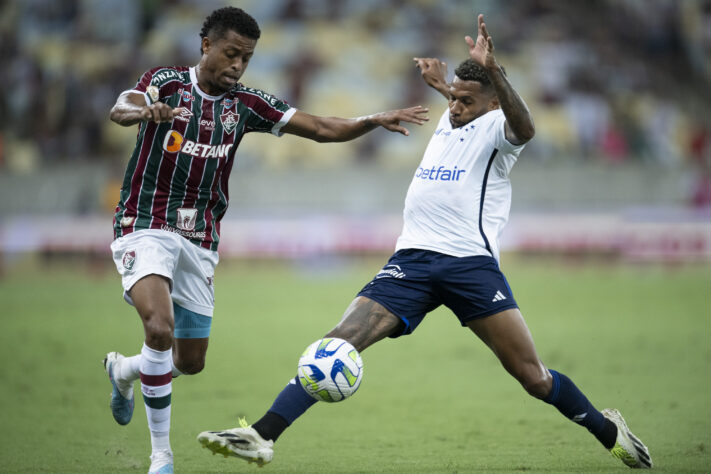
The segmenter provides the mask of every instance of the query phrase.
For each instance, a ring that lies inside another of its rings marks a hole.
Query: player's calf
[[[204,369],[205,363],[204,358],[199,360],[193,360],[185,361],[181,360],[175,361],[175,367],[181,374],[188,375],[194,375],[200,373]]]

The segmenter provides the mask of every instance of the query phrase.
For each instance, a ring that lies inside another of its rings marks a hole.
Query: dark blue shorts
[[[390,337],[396,337],[411,334],[427,314],[443,304],[454,312],[463,326],[471,320],[488,316],[509,309],[518,307],[507,281],[494,258],[486,256],[456,257],[426,250],[414,249],[403,249],[395,253],[379,273],[357,294],[376,301],[402,320],[404,328]]]

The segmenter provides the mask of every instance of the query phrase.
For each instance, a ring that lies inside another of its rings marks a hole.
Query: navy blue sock
[[[296,378],[293,378],[279,394],[266,414],[252,426],[264,439],[276,441],[283,431],[317,401],[306,393]]]
[[[616,426],[602,415],[589,401],[585,396],[569,378],[563,374],[553,370],[549,370],[553,378],[553,385],[550,393],[543,401],[556,407],[564,416],[588,429],[605,447],[611,448],[614,444],[617,432]]]

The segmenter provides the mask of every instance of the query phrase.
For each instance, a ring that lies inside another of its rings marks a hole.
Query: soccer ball
[[[309,345],[300,357],[297,369],[298,379],[305,391],[317,401],[334,402],[342,401],[352,395],[359,388],[363,375],[363,363],[357,350],[345,340],[337,338],[323,338]]]

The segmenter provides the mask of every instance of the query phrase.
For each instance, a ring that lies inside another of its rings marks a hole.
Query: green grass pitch
[[[274,461],[258,472],[627,472],[627,468],[613,458],[583,429],[564,419],[555,409],[529,397],[501,367],[485,346],[444,308],[429,315],[413,336],[380,342],[363,353],[365,376],[358,394],[341,404],[317,404],[288,430],[276,444]],[[545,363],[571,377],[598,408],[619,407],[631,428],[649,447],[658,472],[711,472],[711,308],[709,304],[710,266],[675,267],[572,264],[522,260],[504,255],[503,266]],[[0,336],[0,401],[3,408],[0,439],[0,472],[147,472],[149,440],[140,394],[133,421],[125,428],[114,423],[108,408],[110,385],[100,363],[110,349],[133,355],[141,348],[142,332],[136,312],[121,300],[119,276],[109,267],[80,264],[42,265],[30,262],[27,267],[17,263],[0,278],[1,327]],[[211,454],[195,441],[198,431],[234,427],[238,415],[255,422],[292,375],[301,351],[335,324],[354,295],[379,269],[385,259],[363,261],[328,260],[287,265],[259,262],[223,261],[216,276],[217,305],[206,369],[200,375],[174,380],[171,442],[176,456],[176,472],[256,472],[257,466]]]

